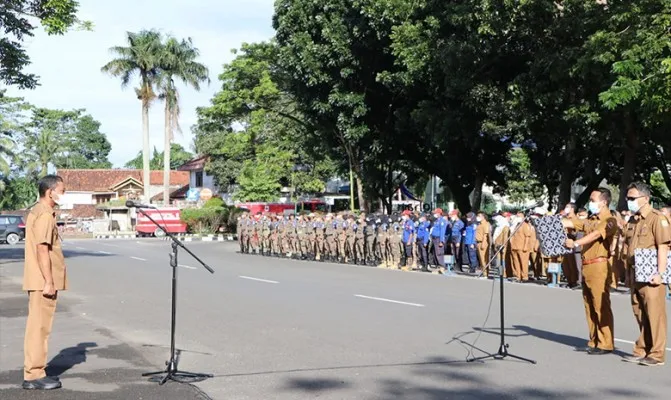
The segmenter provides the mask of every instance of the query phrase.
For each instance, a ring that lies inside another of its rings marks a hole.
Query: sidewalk
[[[162,367],[155,365],[150,365],[138,350],[119,340],[109,331],[72,312],[71,307],[78,301],[64,295],[59,301],[49,346],[49,359],[48,374],[59,376],[64,388],[47,392],[22,390],[23,337],[27,312],[27,295],[21,291],[20,283],[3,275],[3,268],[18,268],[16,263],[0,265],[0,399],[10,399],[14,400],[47,398],[55,400],[90,399],[144,399],[170,400],[209,399],[206,395],[200,393],[195,387],[169,382],[162,386],[149,381],[140,374]],[[169,349],[143,349],[142,353],[155,351],[168,357]]]

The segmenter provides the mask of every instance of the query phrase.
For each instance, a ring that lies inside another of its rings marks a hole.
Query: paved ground
[[[591,357],[572,348],[586,344],[584,313],[580,292],[518,284],[506,284],[508,342],[512,353],[538,360],[537,366],[509,359],[470,363],[464,362],[476,337],[475,356],[498,350],[498,288],[494,292],[493,312],[482,330],[494,281],[265,258],[236,254],[234,243],[193,243],[189,246],[217,271],[212,276],[185,253],[180,253],[177,344],[181,351],[181,369],[215,374],[214,378],[196,385],[214,399],[517,399],[565,398],[584,399],[666,398],[671,385],[667,367],[651,368],[620,362],[620,356],[629,353],[637,330],[626,295],[613,295],[618,354]],[[63,398],[139,398],[192,399],[200,395],[193,387],[171,384],[161,388],[139,376],[143,372],[161,368],[168,355],[170,304],[169,242],[148,240],[87,241],[66,242],[71,291],[62,294],[50,349],[54,364],[65,364],[61,378],[64,384]],[[25,303],[20,287],[22,248],[0,247],[1,304],[0,321],[0,398],[34,398],[16,388],[20,381]]]

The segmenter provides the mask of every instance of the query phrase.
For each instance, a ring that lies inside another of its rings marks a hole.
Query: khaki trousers
[[[644,283],[634,283],[632,288],[631,297],[631,301],[633,312],[640,329],[640,336],[634,345],[633,354],[638,357],[648,357],[661,362],[665,362],[665,352],[667,333],[666,296],[665,289],[665,285],[654,286]]]
[[[583,267],[583,278],[584,284],[582,290],[590,340],[589,338],[588,346],[598,348],[604,350],[614,350],[614,324],[610,298],[610,288],[611,272],[607,262],[588,264]]]
[[[512,250],[512,267],[514,276],[519,280],[526,281],[528,280],[529,263],[530,253],[531,252],[525,251]]]
[[[48,341],[52,328],[53,320],[57,301],[56,297],[51,299],[43,296],[41,291],[28,291],[29,307],[24,340],[24,380],[32,380],[44,378],[46,374],[45,370],[47,362],[48,348]]]

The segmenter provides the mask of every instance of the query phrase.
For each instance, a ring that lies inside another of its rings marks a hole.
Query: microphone
[[[544,206],[544,202],[543,201],[539,201],[534,204],[523,209],[522,211],[530,211],[535,209],[535,208]]]
[[[127,208],[146,208],[153,209],[157,208],[155,206],[142,204],[138,202],[136,202],[132,200],[127,200],[125,204]]]

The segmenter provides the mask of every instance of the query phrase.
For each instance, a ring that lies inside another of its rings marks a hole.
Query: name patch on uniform
[[[661,223],[661,226],[666,228],[667,226],[668,228],[669,224],[667,220],[666,219],[662,219],[660,223]]]

